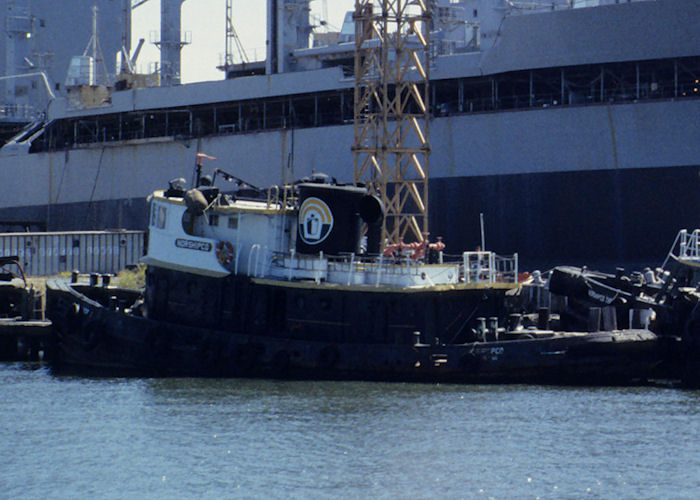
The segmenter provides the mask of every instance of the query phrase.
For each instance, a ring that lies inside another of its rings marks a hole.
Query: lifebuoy
[[[226,266],[231,263],[234,257],[234,247],[230,242],[226,241],[220,241],[216,247],[216,255],[219,262],[222,266]]]

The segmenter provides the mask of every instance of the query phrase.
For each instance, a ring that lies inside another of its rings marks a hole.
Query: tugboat
[[[396,2],[392,8],[374,9],[369,1],[355,4],[354,184],[348,186],[318,175],[294,184],[287,182],[263,191],[218,168],[211,177],[202,175],[201,152],[190,190],[182,179],[171,181],[169,189],[151,195],[145,293],[142,302],[133,303],[80,284],[49,283],[48,308],[57,330],[60,365],[158,375],[226,376],[460,382],[625,383],[643,380],[656,362],[656,335],[644,329],[600,332],[557,332],[550,330],[544,313],[537,327],[526,329],[515,316],[506,328],[507,302],[520,291],[517,255],[504,258],[483,249],[449,256],[442,241],[428,241],[427,227],[430,100],[431,4]],[[219,192],[216,177],[247,185],[232,195]]]
[[[359,223],[375,224],[382,209],[363,187],[335,184],[322,177],[264,192],[249,187],[233,195],[223,194],[205,178],[197,188],[186,190],[182,178],[171,182],[168,190],[155,192],[150,199],[150,221],[145,290],[142,296],[109,286],[94,286],[57,280],[48,282],[47,310],[53,320],[58,344],[56,366],[102,373],[166,376],[259,377],[387,380],[466,383],[523,382],[591,384],[625,384],[643,381],[656,363],[656,336],[645,328],[589,332],[555,332],[544,319],[527,329],[518,318],[507,318],[509,300],[520,292],[516,255],[505,257],[481,250],[448,257],[441,242],[388,247],[382,254],[364,250]],[[213,174],[235,179],[232,175],[216,170]]]
[[[554,301],[560,306],[557,311],[565,328],[574,329],[593,323],[615,324],[622,328],[647,328],[657,334],[663,363],[655,371],[654,377],[673,381],[678,380],[686,387],[700,387],[700,228],[693,231],[683,230],[679,231],[662,265],[654,270],[650,268],[628,275],[619,267],[613,275],[578,267],[562,266],[553,269],[547,281],[547,290],[554,296],[565,300]]]

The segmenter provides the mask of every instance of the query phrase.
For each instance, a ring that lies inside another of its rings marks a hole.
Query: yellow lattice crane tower
[[[422,240],[428,231],[428,163],[431,148],[428,141],[429,113],[430,32],[431,18],[430,0],[356,0],[354,13],[355,29],[355,74],[354,115],[355,137],[353,146],[354,160],[354,180],[356,184],[363,183],[382,200],[386,213],[382,229],[382,245]]]

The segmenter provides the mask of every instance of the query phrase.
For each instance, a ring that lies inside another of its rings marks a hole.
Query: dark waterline
[[[54,376],[45,368],[20,364],[0,364],[0,420],[2,456],[0,468],[0,497],[19,498],[456,498],[700,498],[700,392],[644,387],[622,388],[566,388],[533,386],[480,386],[329,382],[292,382],[222,379],[107,379]]]

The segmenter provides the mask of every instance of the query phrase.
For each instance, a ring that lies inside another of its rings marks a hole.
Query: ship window
[[[165,207],[161,206],[160,208],[159,206],[158,223],[158,227],[161,229],[165,228],[166,220],[166,214],[167,212]]]
[[[184,231],[188,234],[193,235],[194,231],[194,226],[195,218],[189,210],[187,210],[183,213],[182,220],[182,226]]]
[[[219,215],[217,214],[211,214],[209,217],[209,225],[212,226],[218,226],[219,224]]]
[[[479,10],[475,9],[473,11],[473,16],[474,18],[478,17],[478,11]]]
[[[238,227],[238,216],[236,215],[228,218],[228,228],[233,229],[237,229]]]
[[[164,229],[166,222],[166,208],[163,206],[153,205],[153,210],[152,214],[151,225],[156,227],[160,229]]]

